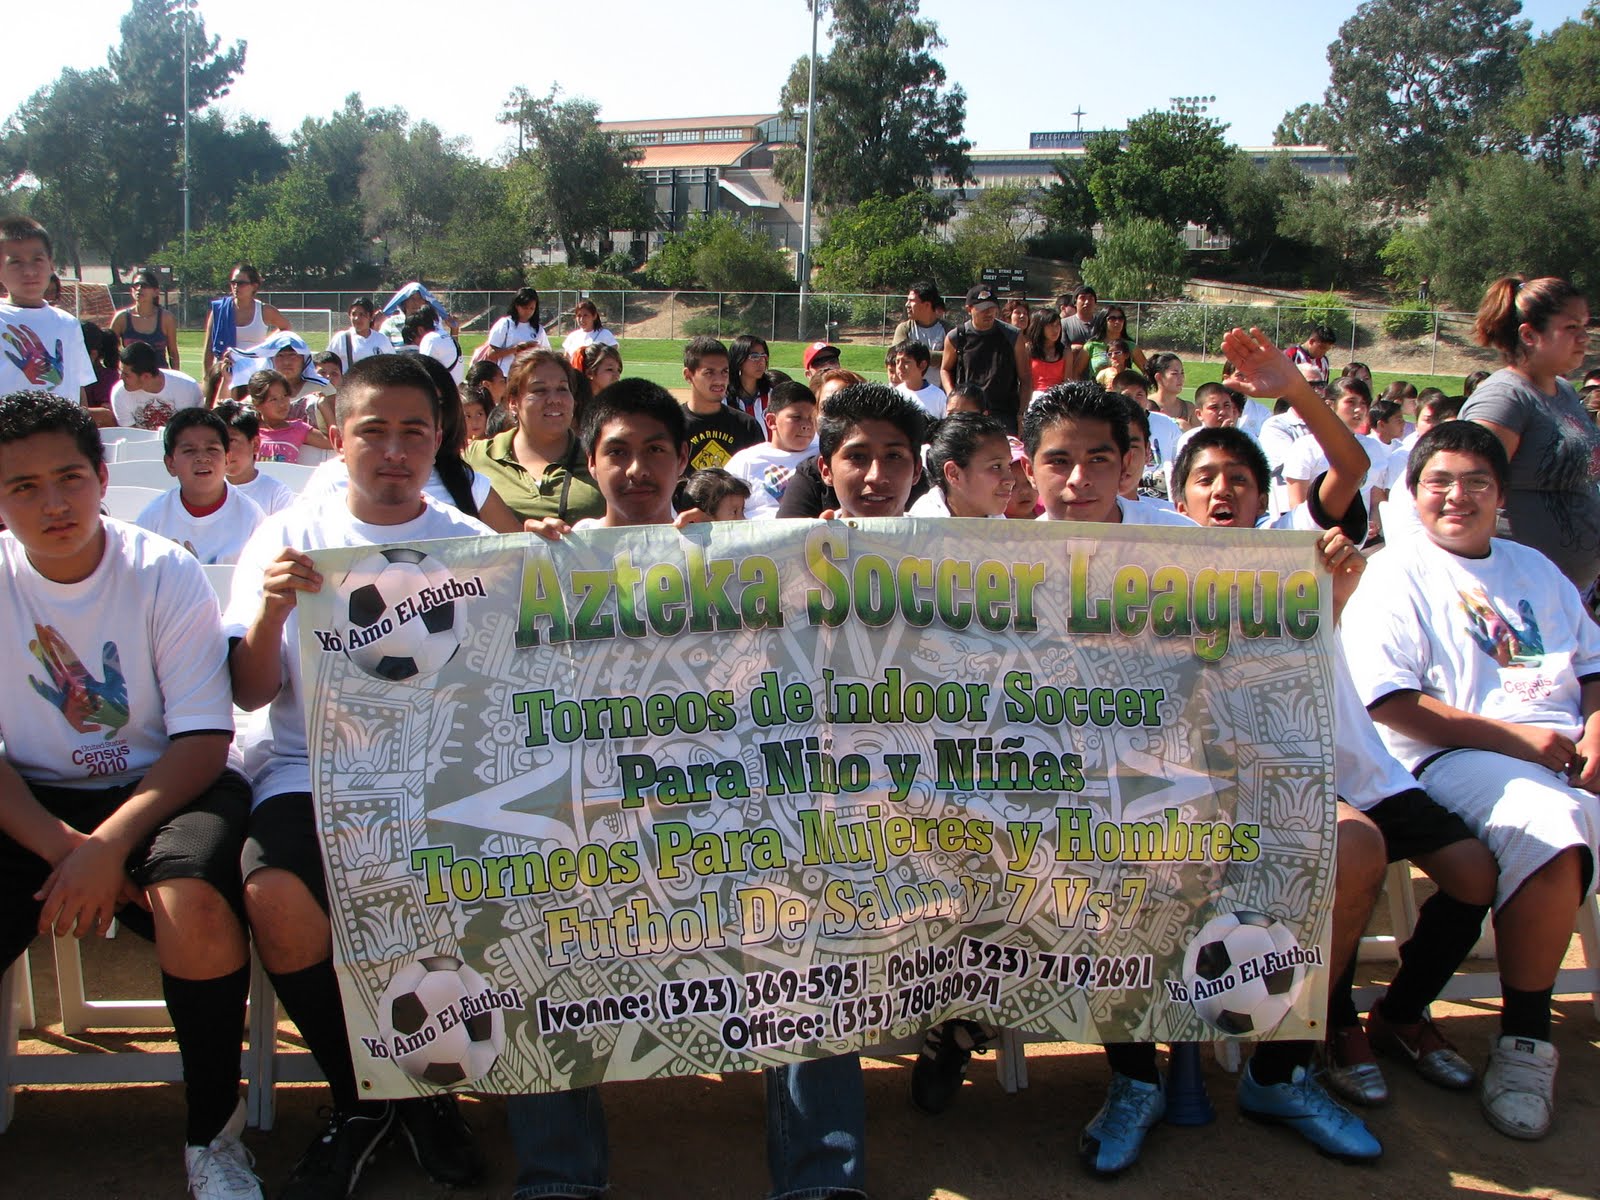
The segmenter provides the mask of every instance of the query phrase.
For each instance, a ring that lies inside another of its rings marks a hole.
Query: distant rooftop
[[[604,121],[599,123],[601,129],[607,132],[624,134],[642,132],[695,131],[715,130],[724,127],[750,128],[778,117],[776,113],[740,115],[612,121]]]

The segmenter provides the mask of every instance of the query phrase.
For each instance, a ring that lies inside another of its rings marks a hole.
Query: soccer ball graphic
[[[342,612],[348,623],[343,645],[350,661],[370,675],[395,683],[433,674],[449,662],[459,648],[466,629],[465,602],[454,598],[423,608],[423,589],[446,589],[454,577],[440,562],[415,549],[397,547],[374,551],[357,561],[346,575],[340,589]]]
[[[1275,1028],[1293,1007],[1304,981],[1304,958],[1293,932],[1274,918],[1250,911],[1236,911],[1217,916],[1207,923],[1191,941],[1184,958],[1183,975],[1195,1013],[1214,1028],[1228,1035],[1261,1034]],[[1269,961],[1267,954],[1281,957]]]
[[[470,1083],[488,1072],[505,1046],[503,1011],[496,1006],[466,1017],[463,1013],[463,1000],[481,997],[490,987],[478,972],[452,955],[435,955],[412,961],[401,968],[391,980],[382,997],[380,1015],[387,1023],[385,1038],[393,1052],[393,1060],[413,1078],[441,1087]]]

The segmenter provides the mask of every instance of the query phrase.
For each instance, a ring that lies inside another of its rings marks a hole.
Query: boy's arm
[[[940,366],[940,375],[943,387],[947,394],[952,394],[956,386],[955,374],[958,358],[952,334],[946,337],[942,352]]]
[[[1566,772],[1575,764],[1576,743],[1557,731],[1540,726],[1503,721],[1468,712],[1414,690],[1402,690],[1385,695],[1368,707],[1373,719],[1413,739],[1437,746],[1481,749],[1536,763],[1553,771]],[[1583,693],[1586,714],[1592,715],[1594,705],[1600,702],[1600,682],[1585,683]],[[1595,738],[1600,741],[1600,722],[1586,721],[1584,739],[1588,743],[1593,728]]]
[[[0,832],[54,866],[64,858],[82,836],[64,822],[48,813],[36,800],[26,782],[4,756],[0,754]]]
[[[220,731],[189,734],[176,738],[149,769],[134,792],[90,835],[83,836],[58,862],[35,898],[44,901],[38,928],[81,937],[105,930],[127,893],[125,864],[132,851],[168,818],[188,805],[223,772],[232,733]]]
[[[1223,336],[1223,352],[1235,365],[1235,373],[1222,382],[1227,386],[1259,399],[1286,398],[1328,458],[1329,466],[1316,496],[1324,513],[1335,522],[1342,520],[1359,493],[1361,484],[1370,464],[1366,452],[1335,412],[1325,404],[1289,359],[1275,347],[1258,327],[1245,331],[1236,327]]]
[[[235,705],[247,711],[253,711],[271,703],[283,686],[281,648],[284,629],[299,592],[314,592],[320,589],[322,578],[307,555],[286,547],[266,566],[261,583],[262,599],[260,609],[241,637],[233,641],[228,660]]]

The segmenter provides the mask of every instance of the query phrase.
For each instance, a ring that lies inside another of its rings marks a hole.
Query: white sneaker
[[[185,1160],[190,1196],[195,1200],[262,1200],[263,1195],[258,1178],[253,1171],[253,1156],[239,1139],[245,1125],[245,1107],[242,1099],[227,1124],[206,1147],[191,1146],[185,1147]]]
[[[1531,1140],[1542,1138],[1548,1131],[1553,1117],[1553,1093],[1559,1054],[1550,1042],[1526,1037],[1500,1036],[1494,1046],[1483,1078],[1481,1103],[1487,1119],[1496,1129],[1510,1137]]]

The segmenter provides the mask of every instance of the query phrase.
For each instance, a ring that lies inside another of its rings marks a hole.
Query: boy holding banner
[[[245,764],[256,796],[242,858],[247,912],[257,950],[281,1001],[329,1081],[334,1109],[328,1125],[298,1163],[282,1196],[287,1200],[331,1200],[349,1195],[371,1155],[398,1122],[424,1171],[440,1182],[466,1186],[481,1177],[482,1164],[451,1094],[389,1103],[360,1100],[334,967],[322,854],[312,797],[304,713],[296,597],[323,586],[307,552],[330,547],[372,545],[491,534],[490,528],[423,495],[441,439],[441,397],[427,372],[408,356],[381,354],[354,364],[339,391],[331,442],[347,466],[350,483],[341,503],[293,506],[266,519],[241,552],[223,625],[232,643],[229,660],[236,704],[249,711],[270,705],[264,731],[245,746]]]
[[[1127,413],[1120,398],[1085,380],[1053,387],[1030,406],[1022,428],[1031,476],[1039,489],[1048,520],[1193,526],[1189,517],[1121,499],[1118,488],[1126,473],[1143,470],[1131,457]],[[1330,1097],[1312,1073],[1313,1042],[1262,1041],[1241,1078],[1238,1104],[1248,1117],[1289,1125],[1325,1153],[1351,1161],[1369,1161],[1381,1156],[1382,1147],[1359,1119]],[[1079,1158],[1091,1172],[1104,1176],[1116,1175],[1137,1162],[1146,1132],[1165,1116],[1166,1099],[1152,1043],[1106,1043],[1105,1050],[1113,1075],[1106,1102],[1080,1136]],[[1340,802],[1331,978],[1342,977],[1382,885],[1384,855],[1379,831],[1356,810]],[[1301,380],[1289,398],[1316,431],[1329,433],[1330,470],[1317,481],[1316,523],[1294,527],[1339,526],[1357,501],[1356,490],[1366,465],[1360,447],[1337,442],[1342,425]],[[1251,526],[1260,513],[1241,509],[1225,514]],[[1260,372],[1262,392],[1278,381]],[[1241,390],[1251,390],[1249,374],[1237,379]],[[1173,485],[1175,496],[1183,492],[1175,469]],[[1219,507],[1206,515],[1223,516]]]
[[[865,1097],[858,1054],[807,1060],[766,1070],[768,1157],[773,1200],[864,1197]],[[689,523],[706,518],[697,511],[676,515],[671,504],[673,485],[687,462],[688,446],[683,410],[663,388],[644,380],[625,378],[596,396],[585,412],[583,434],[590,470],[607,504],[607,516],[570,526],[548,517],[536,531],[553,541],[576,530]],[[901,516],[918,473],[925,421],[917,404],[884,385],[863,383],[844,388],[830,398],[819,428],[819,471],[839,496],[839,507],[823,517]],[[508,1120],[519,1163],[514,1200],[556,1196],[575,1200],[602,1195],[608,1185],[608,1157],[604,1114],[596,1087],[512,1098],[508,1102]]]

